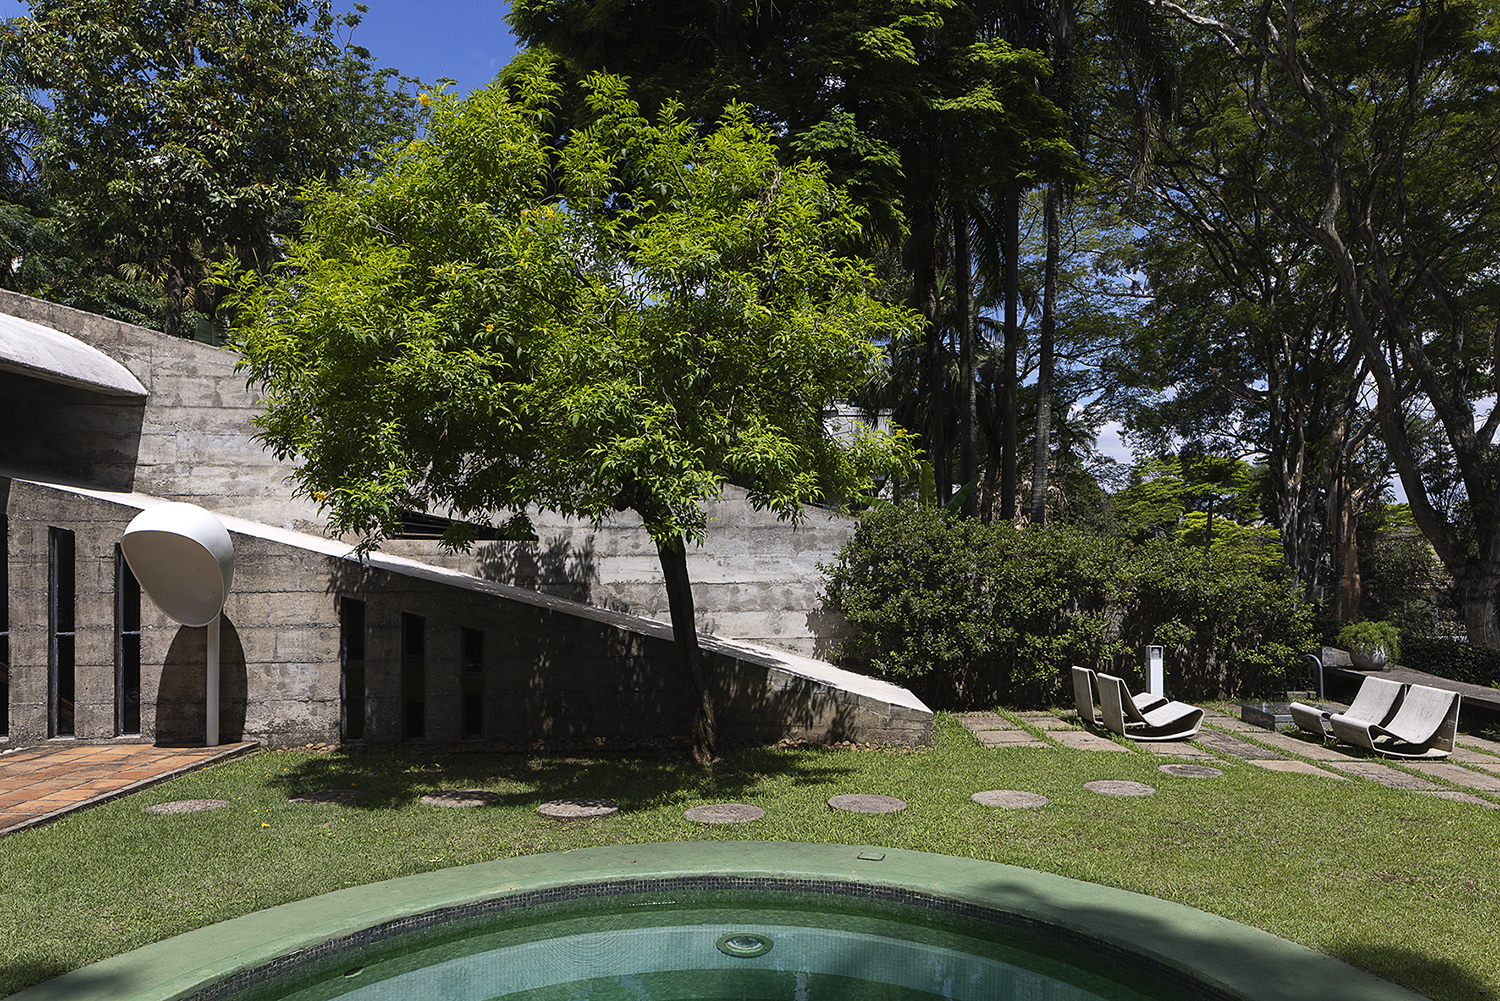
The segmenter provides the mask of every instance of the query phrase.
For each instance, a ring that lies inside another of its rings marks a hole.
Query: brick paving
[[[252,742],[211,747],[163,747],[147,744],[85,744],[57,742],[21,749],[0,755],[0,836],[49,822],[61,816],[161,782],[197,768],[248,753],[259,746]]]

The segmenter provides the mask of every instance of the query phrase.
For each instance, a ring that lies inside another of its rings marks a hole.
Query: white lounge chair
[[[1143,708],[1136,703],[1121,678],[1101,673],[1096,676],[1104,725],[1112,731],[1128,738],[1140,741],[1166,741],[1191,739],[1199,730],[1204,713],[1201,708],[1174,701],[1166,701],[1149,708]]]
[[[1392,718],[1383,724],[1353,719],[1346,715],[1333,714],[1329,721],[1335,738],[1342,742],[1394,757],[1411,758],[1435,758],[1448,756],[1453,751],[1461,702],[1460,693],[1412,684],[1407,690],[1400,707]]]
[[[1071,669],[1073,689],[1077,713],[1084,726],[1097,726],[1101,723],[1093,710],[1098,699],[1098,687],[1095,671],[1073,665]],[[1169,701],[1163,697],[1151,694],[1130,696],[1137,708],[1142,712],[1159,707]]]
[[[1098,725],[1094,710],[1096,700],[1094,674],[1093,670],[1072,666],[1071,673],[1073,690],[1077,715],[1085,727]]]
[[[1358,720],[1373,724],[1383,724],[1390,720],[1398,710],[1407,686],[1402,683],[1366,675],[1350,707],[1341,714],[1346,720]],[[1299,702],[1291,702],[1289,708],[1293,721],[1299,729],[1322,738],[1333,737],[1329,722],[1333,712]]]

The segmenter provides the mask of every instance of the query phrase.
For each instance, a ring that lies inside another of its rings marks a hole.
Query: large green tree
[[[1452,575],[1472,643],[1500,646],[1497,589],[1500,585],[1500,409],[1491,404],[1497,383],[1496,258],[1500,234],[1500,194],[1493,181],[1500,164],[1500,105],[1494,94],[1498,55],[1494,8],[1484,3],[1395,0],[1350,8],[1344,4],[1276,2],[1249,9],[1154,0],[1201,43],[1215,48],[1235,102],[1218,133],[1221,143],[1237,143],[1259,134],[1274,137],[1279,156],[1260,173],[1242,173],[1231,164],[1205,184],[1231,184],[1256,195],[1269,212],[1309,241],[1334,277],[1345,321],[1376,391],[1375,418],[1418,525]],[[1412,432],[1430,418],[1443,431],[1436,446],[1453,476],[1431,477],[1427,442]]]
[[[411,98],[386,87],[389,72],[374,70],[367,51],[348,45],[340,33],[357,25],[360,14],[334,15],[329,0],[31,0],[31,15],[11,23],[10,44],[51,107],[44,137],[35,150],[52,198],[65,205],[76,243],[110,264],[162,277],[167,303],[164,327],[176,334],[183,311],[192,303],[204,263],[231,251],[245,259],[269,264],[276,257],[274,238],[295,220],[295,192],[312,179],[332,178],[367,158],[370,150],[410,130]]]
[[[660,555],[679,658],[690,697],[695,755],[707,759],[715,747],[713,707],[702,673],[685,553],[706,524],[702,504],[730,480],[748,487],[751,502],[794,520],[808,501],[839,501],[863,489],[870,474],[908,465],[911,451],[900,434],[833,434],[824,411],[868,378],[881,357],[875,341],[896,338],[915,321],[907,311],[875,301],[867,268],[843,254],[862,224],[847,196],[810,160],[782,167],[770,137],[733,106],[712,131],[701,131],[668,103],[654,123],[639,113],[620,78],[594,76],[586,94],[595,122],[553,137],[559,95],[543,61],[529,60],[508,78],[461,101],[443,97],[423,139],[396,150],[379,174],[312,188],[305,231],[269,282],[244,272],[235,280],[239,338],[251,378],[265,389],[264,439],[278,455],[296,459],[298,487],[327,505],[332,530],[376,538],[393,529],[404,509],[448,508],[474,521],[533,506],[592,519],[628,509],[640,515]]]
[[[1016,182],[1082,174],[1056,106],[1037,89],[1049,68],[1039,53],[1019,45],[1003,30],[1007,5],[987,0],[808,0],[794,4],[733,6],[650,2],[623,7],[608,0],[516,0],[511,18],[522,41],[554,50],[578,72],[600,69],[627,74],[650,101],[682,100],[689,115],[711,119],[726,98],[742,101],[777,134],[785,155],[812,155],[829,163],[835,179],[869,210],[867,237],[875,246],[900,246],[910,304],[925,317],[924,336],[906,348],[919,356],[906,392],[921,395],[924,443],[944,497],[955,479],[949,467],[950,416],[956,409],[960,478],[974,476],[974,312],[967,279],[975,263],[967,248],[968,220],[984,193]],[[940,275],[953,275],[959,366],[957,383],[948,376],[950,352],[940,329]]]

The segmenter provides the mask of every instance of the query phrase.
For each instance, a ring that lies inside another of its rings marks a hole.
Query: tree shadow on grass
[[[609,798],[624,810],[646,810],[690,799],[728,802],[746,795],[767,779],[788,779],[800,785],[834,783],[856,771],[854,764],[840,760],[837,750],[811,749],[790,753],[767,748],[749,748],[733,751],[711,769],[703,769],[685,760],[665,755],[572,756],[405,748],[389,749],[345,748],[301,761],[272,776],[270,785],[291,797],[329,789],[355,789],[360,793],[347,806],[367,810],[400,808],[416,802],[423,795],[451,789],[483,789],[500,795],[496,805],[523,806],[570,798]]]

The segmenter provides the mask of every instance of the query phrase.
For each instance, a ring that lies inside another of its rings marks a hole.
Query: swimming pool
[[[751,842],[686,842],[587,849],[465,866],[346,890],[251,914],[106,960],[15,995],[15,1001],[74,999],[233,1001],[387,1001],[434,998],[448,1001],[707,998],[882,999],[916,1001],[934,998],[1052,1001],[1157,1001],[1318,997],[1322,1001],[1413,1001],[1419,996],[1281,938],[1181,905],[1005,865],[886,848]]]

